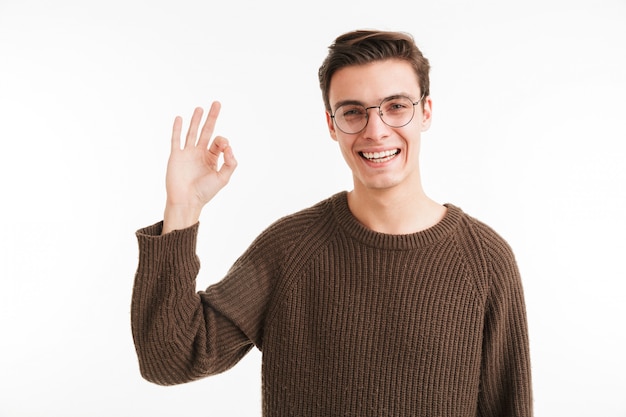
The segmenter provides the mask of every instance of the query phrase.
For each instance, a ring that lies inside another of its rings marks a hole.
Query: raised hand
[[[213,102],[210,109],[206,120],[198,137],[198,132],[203,112],[202,108],[196,108],[192,116],[184,145],[181,148],[182,117],[176,117],[174,123],[171,144],[171,150],[167,168],[166,181],[167,200],[164,217],[163,233],[167,233],[173,230],[189,227],[198,221],[202,209],[228,182],[237,165],[231,148],[226,138],[217,136],[210,142],[221,107],[220,102]],[[219,159],[223,154],[223,165],[219,166]]]

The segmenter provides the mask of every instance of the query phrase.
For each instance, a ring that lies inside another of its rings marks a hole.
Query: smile
[[[399,154],[400,150],[395,148],[394,150],[390,150],[379,152],[358,152],[361,156],[369,161],[376,163],[383,163],[388,161],[392,159]]]

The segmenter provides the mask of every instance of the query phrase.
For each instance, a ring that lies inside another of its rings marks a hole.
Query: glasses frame
[[[362,129],[356,132],[348,132],[342,129],[337,122],[335,118],[336,113],[338,109],[342,107],[341,105],[336,109],[334,113],[330,115],[331,118],[336,127],[341,131],[346,134],[356,134],[360,133],[365,130],[369,122],[369,109],[378,109],[377,113],[381,119],[382,122],[386,125],[393,128],[399,128],[403,127],[407,125],[413,120],[415,113],[415,106],[421,102],[425,97],[425,91],[418,100],[414,102],[408,97],[404,95],[400,95],[392,96],[386,98],[381,101],[379,105],[375,106],[370,106],[368,107],[361,105],[365,110],[365,114],[366,122]],[[402,125],[396,126],[390,124],[385,121],[381,109],[382,105],[387,101],[394,98],[406,98],[412,103],[413,107],[413,112],[411,116],[407,122]]]

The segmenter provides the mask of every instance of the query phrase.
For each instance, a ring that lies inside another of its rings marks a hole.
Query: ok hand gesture
[[[199,136],[198,131],[203,112],[202,108],[196,108],[193,114],[184,144],[181,149],[182,117],[176,117],[174,123],[171,144],[171,151],[167,166],[166,183],[167,199],[164,217],[164,224],[162,233],[191,226],[198,221],[202,209],[228,182],[237,165],[231,148],[226,138],[217,136],[210,142],[221,107],[220,102],[213,102]],[[219,158],[223,154],[223,165],[219,167]]]

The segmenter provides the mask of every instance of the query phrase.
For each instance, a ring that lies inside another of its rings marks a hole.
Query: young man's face
[[[374,108],[367,110],[368,122],[363,130],[355,134],[346,133],[337,128],[330,114],[326,114],[328,127],[332,138],[338,142],[344,158],[352,171],[355,189],[372,190],[380,190],[405,186],[408,191],[415,185],[419,186],[419,152],[421,132],[429,129],[431,118],[431,101],[429,97],[424,97],[424,110],[421,103],[414,106],[415,112],[412,120],[404,127],[392,127],[384,123],[378,115],[378,109]],[[386,98],[394,96],[407,96],[412,103],[418,101],[422,95],[416,75],[410,64],[400,60],[387,60],[362,65],[345,67],[336,72],[332,77],[329,92],[329,98],[332,112],[335,113],[339,104],[347,102],[359,103],[366,107],[377,106]]]

